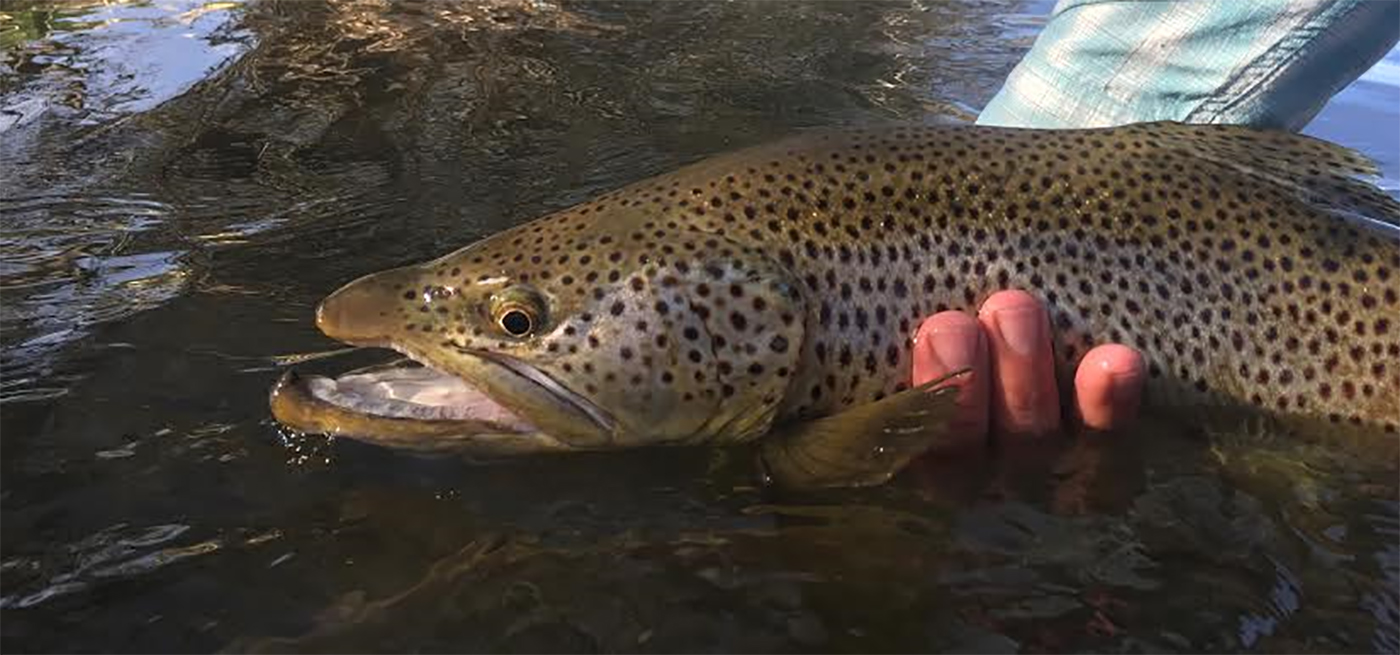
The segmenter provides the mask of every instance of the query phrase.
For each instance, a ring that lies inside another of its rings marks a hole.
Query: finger
[[[987,343],[980,324],[973,317],[961,312],[950,311],[936,314],[923,322],[915,337],[913,352],[913,384],[921,384],[962,369],[971,369],[971,374],[949,382],[961,386],[958,402],[960,409],[954,428],[957,434],[966,436],[968,442],[980,442],[988,433],[988,365]]]
[[[1079,413],[1086,426],[1092,429],[1107,430],[1124,427],[1136,417],[1140,403],[1146,368],[1142,355],[1132,348],[1117,344],[1106,344],[1091,349],[1079,364],[1075,378],[1076,402]]]
[[[992,381],[990,391],[993,427],[1000,435],[1035,436],[1055,431],[1060,425],[1060,411],[1049,334],[1048,317],[1042,305],[1031,295],[1022,291],[1012,290],[995,293],[985,301],[979,313],[979,320],[987,331]]]

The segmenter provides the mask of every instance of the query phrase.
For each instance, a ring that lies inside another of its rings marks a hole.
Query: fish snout
[[[401,321],[401,313],[404,295],[414,293],[414,279],[401,269],[382,272],[361,278],[342,287],[324,299],[316,309],[316,326],[328,337],[354,345],[379,346],[390,340]]]

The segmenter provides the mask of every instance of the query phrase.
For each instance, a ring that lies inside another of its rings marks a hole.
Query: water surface
[[[789,2],[601,3],[320,0],[236,2],[158,0],[107,4],[11,2],[0,8],[0,422],[0,623],[0,647],[14,651],[1009,651],[1394,651],[1400,648],[1400,493],[1390,472],[1240,439],[1211,449],[1156,421],[1120,439],[1077,439],[1013,457],[925,464],[887,488],[798,498],[757,490],[745,451],[665,450],[479,465],[429,459],[283,432],[268,419],[265,393],[279,371],[272,356],[332,348],[310,322],[316,301],[352,276],[428,258],[547,211],[707,155],[812,126],[973,117],[1034,38],[1047,2]],[[1391,186],[1400,175],[1400,54],[1395,53],[1332,102],[1307,131],[1361,149],[1382,163]],[[307,365],[334,371],[375,358],[359,357]]]

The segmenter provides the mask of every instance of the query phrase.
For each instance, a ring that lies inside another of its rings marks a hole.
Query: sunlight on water
[[[1167,421],[1149,421],[1132,435],[1049,444],[1036,457],[926,462],[887,488],[788,498],[757,489],[750,451],[647,451],[483,464],[423,458],[286,430],[269,419],[266,391],[287,363],[337,370],[376,363],[373,352],[315,356],[335,347],[314,330],[313,307],[329,290],[358,275],[431,257],[540,214],[709,155],[808,127],[899,120],[971,120],[1036,37],[1051,1],[590,3],[530,1],[365,0],[52,2],[21,0],[0,5],[0,490],[1,647],[9,651],[955,651],[1126,651],[1393,652],[1400,648],[1400,510],[1393,470],[1288,444],[1227,440],[1211,449]],[[1382,163],[1387,188],[1400,192],[1400,49],[1333,100],[1306,131],[1358,149]]]

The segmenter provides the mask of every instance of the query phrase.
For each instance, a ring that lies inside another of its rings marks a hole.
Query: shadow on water
[[[747,452],[666,450],[469,465],[284,433],[268,420],[265,395],[278,370],[271,356],[328,348],[309,320],[317,299],[352,276],[430,257],[545,211],[703,156],[811,126],[975,115],[1036,34],[1045,3],[601,3],[318,0],[235,2],[166,0],[109,4],[22,2],[0,6],[0,372],[2,647],[14,651],[448,651],[1133,650],[1394,651],[1400,648],[1400,510],[1393,474],[1280,447],[1206,446],[1156,422],[1123,439],[1081,439],[1021,457],[925,464],[887,488],[798,498],[773,497],[755,488]],[[1366,79],[1309,128],[1377,156],[1395,178],[1396,141],[1347,131],[1353,115],[1396,117],[1396,83]]]

